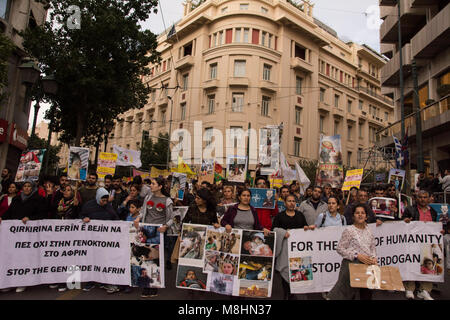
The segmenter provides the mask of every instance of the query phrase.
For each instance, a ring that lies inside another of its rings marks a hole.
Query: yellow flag
[[[190,167],[185,163],[184,162],[181,157],[178,157],[178,167],[176,171],[177,172],[181,173],[185,173],[189,175],[196,175],[196,173],[192,171]]]

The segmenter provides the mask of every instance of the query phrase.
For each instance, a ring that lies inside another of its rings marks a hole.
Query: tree
[[[5,36],[0,32],[0,104],[6,95],[3,90],[8,84],[8,61],[13,50],[14,46],[12,42]],[[0,108],[1,110],[1,103]]]
[[[298,161],[299,165],[303,170],[308,178],[311,182],[311,186],[314,186],[316,178],[318,165],[318,161],[316,160],[310,160],[302,159]]]
[[[101,125],[111,123],[120,114],[134,108],[142,108],[146,103],[151,89],[144,84],[142,79],[150,73],[148,65],[159,61],[156,36],[151,32],[142,30],[138,22],[148,19],[152,12],[156,12],[157,0],[51,0],[50,5],[50,21],[41,26],[29,29],[22,33],[25,51],[39,60],[43,73],[54,75],[59,84],[57,96],[51,98],[51,103],[54,107],[52,114],[52,128],[54,132],[62,132],[61,141],[68,143],[73,141],[76,146],[83,144],[89,146],[103,141],[104,134],[99,134],[99,130],[105,130]],[[79,8],[80,20],[80,28],[74,28],[71,23],[78,12],[71,11],[70,8]]]
[[[157,142],[155,143],[150,139],[146,140],[143,144],[141,150],[141,154],[142,170],[149,170],[153,166],[157,167],[158,169],[162,169],[166,168],[167,160],[167,154],[169,146],[169,137],[168,133],[160,133]]]
[[[61,149],[61,145],[58,146],[52,146],[45,152],[44,157],[44,162],[45,164],[45,158],[49,156],[47,173],[56,172],[60,159],[58,155]],[[35,135],[31,135],[28,141],[28,149],[30,150],[43,149],[47,149],[47,141]],[[45,170],[44,164],[41,171]]]

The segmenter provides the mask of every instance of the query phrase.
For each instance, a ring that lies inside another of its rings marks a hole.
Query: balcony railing
[[[438,101],[431,104],[425,107],[420,110],[421,114],[421,118],[422,122],[436,117],[450,110],[450,94]],[[401,120],[400,120],[377,132],[377,135],[387,136],[398,135],[401,131]],[[416,124],[416,116],[418,111],[417,111],[405,117],[405,131],[411,132],[411,128],[415,128]]]
[[[376,93],[368,88],[364,87],[358,87],[358,90],[361,91],[362,91],[376,98],[385,102],[386,103],[392,105],[390,106],[394,106],[394,101],[391,99],[383,95],[380,95]]]

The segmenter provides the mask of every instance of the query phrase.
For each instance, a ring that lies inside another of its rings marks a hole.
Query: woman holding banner
[[[168,192],[165,187],[166,186],[166,182],[164,178],[153,178],[151,181],[150,190],[151,192],[145,197],[143,205],[140,212],[140,216],[133,222],[137,230],[140,222],[151,224],[160,224],[163,225],[156,230],[161,233],[165,233],[169,226],[173,224],[173,203]],[[143,291],[141,295],[142,298],[155,297],[158,295],[158,288],[143,288]]]
[[[341,265],[338,281],[325,299],[330,300],[351,300],[355,299],[356,294],[359,290],[361,300],[371,300],[372,292],[368,289],[351,288],[350,283],[350,275],[349,264],[353,263],[371,265],[377,265],[377,261],[375,245],[375,239],[366,222],[367,216],[365,204],[356,204],[353,209],[353,224],[344,230],[336,251],[343,257]]]

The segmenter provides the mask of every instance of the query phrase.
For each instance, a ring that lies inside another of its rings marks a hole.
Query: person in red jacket
[[[275,203],[275,207],[274,209],[270,209],[256,208],[256,209],[260,223],[263,227],[269,230],[273,229],[272,228],[272,220],[278,213],[278,207],[276,201]],[[256,188],[260,188],[264,189],[267,188],[267,183],[266,179],[262,177],[258,177],[256,180]]]

